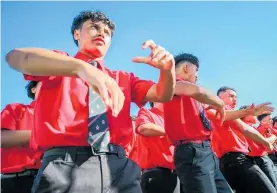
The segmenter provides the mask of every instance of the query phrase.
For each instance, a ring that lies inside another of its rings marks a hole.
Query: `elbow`
[[[139,126],[137,130],[139,134],[140,134],[144,136],[148,136],[148,132],[147,131],[148,129],[143,126]]]
[[[175,85],[174,87],[170,88],[172,89],[164,90],[164,92],[159,92],[161,93],[157,96],[161,96],[159,98],[159,102],[164,103],[164,102],[168,102],[168,101],[172,100],[172,99],[174,95],[175,89]]]
[[[173,96],[173,92],[172,94],[166,94],[161,97],[160,98],[160,102],[162,103],[167,102],[171,100],[172,100]]]
[[[24,65],[22,64],[26,63],[26,62],[28,58],[28,54],[21,51],[23,50],[16,48],[7,53],[5,58],[10,67],[16,70],[20,71],[24,71]]]

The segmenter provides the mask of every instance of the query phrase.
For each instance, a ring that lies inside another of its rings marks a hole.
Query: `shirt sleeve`
[[[51,79],[55,78],[54,77],[46,76],[35,76],[24,74],[23,75],[25,80],[34,81],[41,81]],[[58,50],[54,50],[52,51],[63,55],[69,56],[69,54],[65,52]]]
[[[17,128],[17,122],[15,110],[16,110],[16,105],[10,104],[6,106],[1,113],[1,129],[16,130]]]
[[[151,122],[150,118],[151,119],[148,112],[147,112],[148,110],[144,108],[141,108],[138,114],[136,121],[136,133],[141,134],[137,132],[139,131],[137,130],[139,126],[140,126],[147,123],[151,123]]]
[[[139,107],[145,106],[144,105],[148,102],[144,100],[145,97],[150,88],[155,84],[153,81],[141,80],[132,73],[130,73],[131,90],[132,102],[137,103],[135,104]]]

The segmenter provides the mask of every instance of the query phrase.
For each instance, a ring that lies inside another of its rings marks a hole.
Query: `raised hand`
[[[174,57],[164,48],[160,46],[157,46],[153,40],[148,40],[143,43],[142,48],[145,49],[149,47],[151,51],[150,55],[146,57],[140,57],[142,56],[135,57],[133,58],[133,62],[140,63],[145,63],[150,65],[156,68],[163,70],[170,70],[175,64]]]

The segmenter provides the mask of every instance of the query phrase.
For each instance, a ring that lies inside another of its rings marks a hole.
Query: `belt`
[[[77,155],[91,155],[93,156],[98,155],[102,155],[115,154],[119,156],[125,157],[125,150],[120,146],[112,144],[108,144],[108,151],[102,152],[95,150],[93,147],[89,146],[71,146],[59,147],[55,147],[44,152],[44,154],[43,158],[49,157],[52,156],[63,155],[70,154],[71,157],[75,157]]]
[[[143,169],[142,170],[142,174],[150,173],[155,172],[168,172],[172,174],[175,174],[176,172],[176,171],[171,169],[160,167],[155,167],[157,168]]]
[[[1,174],[1,179],[17,178],[19,177],[28,176],[36,176],[36,175],[38,171],[39,170],[32,169],[34,170],[27,170],[22,172],[14,173]]]
[[[193,143],[194,144],[202,144],[204,142],[209,142],[210,140],[208,137],[207,139],[199,140],[180,140],[175,142],[174,145],[176,147],[183,144]]]

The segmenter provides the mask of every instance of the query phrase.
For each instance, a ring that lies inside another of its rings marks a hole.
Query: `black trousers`
[[[272,154],[267,155],[269,156],[269,157],[273,162],[276,167],[277,165],[277,157],[276,152]]]
[[[254,160],[255,162],[260,168],[269,179],[274,187],[275,187],[276,190],[277,186],[277,180],[275,174],[275,166],[271,159],[267,156],[262,156],[264,157],[254,157]]]
[[[185,193],[232,193],[232,189],[228,184],[221,172],[219,168],[219,164],[218,159],[214,154],[211,149],[209,141],[203,141],[201,144],[189,143],[179,145],[175,149],[174,162],[176,169],[177,174],[181,182]]]
[[[46,151],[44,154],[42,165],[34,182],[32,193],[141,193],[140,180],[140,167],[132,161],[126,158],[123,148],[117,146],[113,146],[113,152],[107,153],[94,153],[90,147],[72,147],[56,148]]]
[[[141,186],[143,193],[180,193],[180,184],[176,182],[178,182],[177,176],[175,172],[175,171],[165,168],[154,168],[150,169],[147,169],[142,171],[141,182]]]
[[[37,173],[37,170],[32,170],[30,171],[26,171],[21,173],[9,174],[2,174],[1,177],[1,193],[30,193],[36,173]]]
[[[254,163],[254,159],[248,156],[238,152],[231,152],[224,155],[221,159],[224,169],[224,175],[232,188],[236,190],[236,193],[276,193],[276,190],[269,179],[256,163]]]

